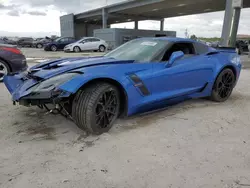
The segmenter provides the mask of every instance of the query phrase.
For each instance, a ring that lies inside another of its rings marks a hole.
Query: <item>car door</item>
[[[167,62],[163,62],[155,63],[154,65],[152,78],[148,80],[148,85],[152,91],[153,96],[157,100],[161,100],[186,95],[192,94],[201,91],[206,86],[212,76],[215,63],[211,57],[206,55],[206,53],[200,54],[196,52],[193,43],[188,43],[193,50],[192,54],[185,54],[184,58],[177,61],[170,67],[167,66]]]
[[[85,38],[87,39],[82,40],[79,44],[82,51],[85,51],[92,50],[92,43],[90,38]]]
[[[97,38],[92,38],[91,40],[91,44],[92,50],[98,50],[100,45],[101,45],[101,40]]]
[[[63,38],[59,40],[57,45],[58,49],[64,49],[64,48],[68,43],[68,38],[66,37],[64,38]]]

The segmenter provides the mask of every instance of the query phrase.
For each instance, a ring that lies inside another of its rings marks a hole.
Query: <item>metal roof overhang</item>
[[[108,12],[108,24],[112,24],[125,22],[139,20],[139,21],[144,20],[160,20],[164,18],[174,17],[188,15],[204,13],[220,11],[225,10],[226,0],[131,0],[96,9],[81,13],[75,15],[75,21],[90,23],[102,23],[102,12],[103,8]],[[250,0],[244,0],[244,8],[250,7]]]

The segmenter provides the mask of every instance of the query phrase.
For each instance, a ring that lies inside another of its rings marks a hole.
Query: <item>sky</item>
[[[0,21],[1,25],[0,30],[0,36],[27,36],[40,37],[54,35],[60,35],[60,27],[59,16],[69,13],[78,13],[95,8],[101,7],[107,4],[111,4],[123,1],[121,0],[0,0]],[[167,30],[177,31],[177,36],[181,37],[185,37],[185,31],[187,28],[190,35],[194,34],[199,37],[220,37],[224,15],[224,11],[220,12],[210,13],[170,18],[165,19],[165,24],[164,29]],[[249,22],[250,14],[250,9],[243,9],[242,11],[238,34],[250,34],[250,26]],[[143,21],[139,23],[139,29],[160,29],[160,24],[156,21]],[[127,23],[123,24],[116,24],[111,27],[129,28],[133,28],[134,23]]]

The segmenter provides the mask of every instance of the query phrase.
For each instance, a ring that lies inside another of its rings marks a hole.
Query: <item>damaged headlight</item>
[[[62,74],[48,79],[42,82],[31,88],[29,88],[33,91],[32,92],[44,91],[48,91],[52,90],[66,82],[70,80],[76,76],[80,74],[76,73],[65,73],[67,74]]]

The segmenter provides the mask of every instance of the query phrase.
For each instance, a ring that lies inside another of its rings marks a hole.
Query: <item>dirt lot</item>
[[[0,85],[0,188],[32,188],[37,187],[60,188],[79,187],[108,188],[179,188],[209,188],[213,187],[224,188],[237,188],[250,186],[250,77],[250,71],[246,65],[242,72],[240,80],[231,97],[227,102],[220,104],[205,100],[191,100],[151,114],[118,120],[110,132],[99,136],[91,136],[80,130],[70,121],[60,116],[55,116],[37,108],[28,108],[20,106],[13,106],[8,93],[3,84]]]

